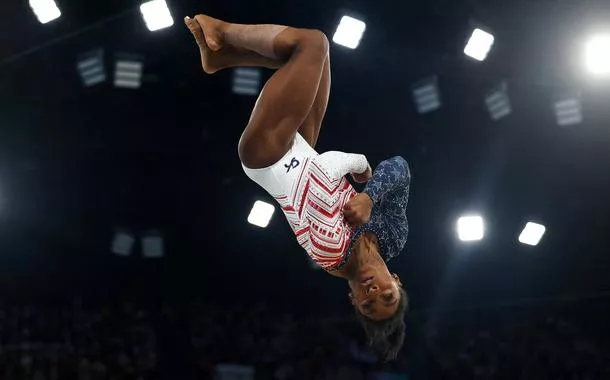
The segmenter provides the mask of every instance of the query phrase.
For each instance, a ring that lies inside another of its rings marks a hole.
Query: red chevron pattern
[[[289,194],[278,194],[274,196],[281,207],[299,243],[307,252],[311,259],[323,268],[328,270],[340,265],[349,247],[352,231],[342,216],[343,206],[357,193],[345,177],[335,178],[326,171],[314,158],[302,164],[301,171]]]

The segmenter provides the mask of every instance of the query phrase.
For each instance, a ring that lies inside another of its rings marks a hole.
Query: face
[[[350,285],[351,291],[349,295],[354,306],[365,316],[370,319],[378,321],[388,319],[394,315],[398,307],[400,299],[400,292],[399,290],[402,285],[399,278],[396,274],[391,274],[386,270],[384,271],[364,273],[359,276],[358,281],[350,281]]]

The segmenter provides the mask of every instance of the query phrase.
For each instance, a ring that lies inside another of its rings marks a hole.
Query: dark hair
[[[396,359],[404,341],[406,327],[404,318],[408,309],[408,296],[406,292],[403,288],[399,288],[400,296],[399,304],[395,313],[391,318],[384,320],[376,321],[366,317],[356,308],[356,316],[364,328],[368,341],[369,346],[379,359],[386,362]]]

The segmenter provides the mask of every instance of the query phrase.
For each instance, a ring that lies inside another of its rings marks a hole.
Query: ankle
[[[216,29],[218,37],[222,40],[220,41],[226,41],[227,32],[228,33],[232,26],[236,26],[238,24],[234,24],[227,22],[219,20],[218,24],[216,25]]]
[[[226,43],[237,48],[244,48],[269,58],[276,59],[273,47],[275,38],[288,27],[279,25],[266,25],[268,24],[259,25],[225,24],[223,31]]]

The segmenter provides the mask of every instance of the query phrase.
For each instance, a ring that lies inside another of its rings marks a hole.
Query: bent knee
[[[301,36],[299,40],[299,45],[303,48],[313,50],[321,55],[326,56],[329,51],[329,42],[327,37],[322,31],[315,29],[303,29]]]

